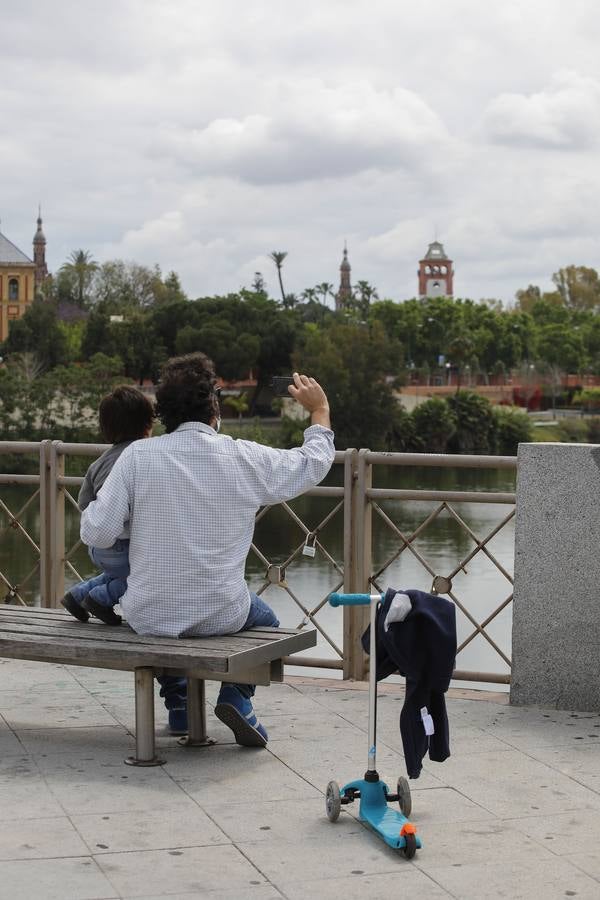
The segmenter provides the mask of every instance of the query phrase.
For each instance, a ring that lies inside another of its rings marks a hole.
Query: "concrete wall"
[[[592,445],[543,443],[520,445],[518,457],[517,503],[515,541],[515,581],[513,625],[511,702],[585,711],[600,711],[600,447]]]

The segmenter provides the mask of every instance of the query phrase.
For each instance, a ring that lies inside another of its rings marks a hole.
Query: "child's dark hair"
[[[156,392],[156,413],[164,425],[168,434],[173,431],[181,424],[188,421],[197,421],[209,424],[211,419],[218,414],[217,392],[215,388],[216,378],[214,364],[203,352],[194,353],[170,359],[163,368],[159,385]]]
[[[105,396],[100,403],[99,410],[99,422],[101,431],[105,440],[113,444],[143,438],[152,425],[155,414],[152,402],[138,389],[129,385],[121,385]]]

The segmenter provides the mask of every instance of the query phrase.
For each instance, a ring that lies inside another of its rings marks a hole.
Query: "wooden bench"
[[[164,761],[156,757],[154,713],[154,675],[185,675],[188,683],[188,746],[205,746],[215,742],[207,736],[205,708],[205,679],[264,685],[283,680],[283,657],[316,645],[316,629],[300,630],[277,628],[258,628],[226,636],[179,639],[137,635],[126,624],[110,627],[92,620],[85,624],[76,621],[64,610],[0,606],[0,657],[130,671],[135,673],[136,754],[124,760],[129,764],[144,766],[161,765]]]

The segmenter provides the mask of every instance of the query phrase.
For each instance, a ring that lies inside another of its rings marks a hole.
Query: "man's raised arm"
[[[317,485],[327,474],[334,460],[335,450],[330,423],[329,406],[325,393],[315,379],[294,372],[294,385],[290,385],[289,392],[311,415],[311,425],[304,431],[304,441],[301,447],[288,450],[282,450],[261,446],[258,452],[257,445],[238,441],[238,446],[246,445],[248,454],[249,470],[253,475],[247,489],[254,492],[254,498],[258,505],[269,505],[290,499]]]

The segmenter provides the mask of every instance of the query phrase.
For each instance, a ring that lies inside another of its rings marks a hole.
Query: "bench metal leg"
[[[205,681],[196,678],[188,677],[187,684],[188,737],[181,740],[182,746],[192,747],[209,746],[216,743],[215,739],[209,738],[206,731]]]
[[[136,722],[136,756],[125,758],[125,764],[137,766],[153,766],[162,765],[165,761],[156,757],[155,748],[154,690],[154,673],[152,668],[148,667],[135,668],[135,700]]]

